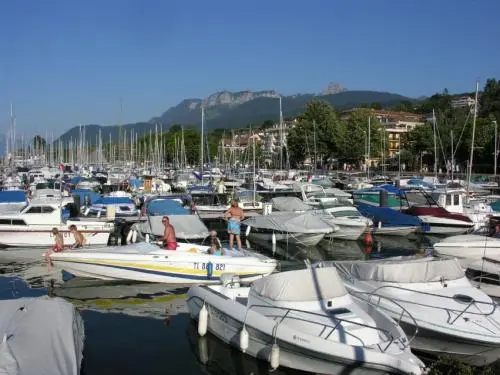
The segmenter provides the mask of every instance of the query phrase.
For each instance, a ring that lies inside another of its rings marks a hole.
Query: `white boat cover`
[[[334,261],[333,264],[341,271],[346,274],[359,280],[398,283],[421,283],[441,281],[442,279],[451,280],[459,279],[465,277],[463,269],[457,259],[453,258],[448,259],[432,258],[427,257],[407,260],[399,260],[386,259],[371,261]]]
[[[282,211],[308,211],[313,209],[310,205],[304,203],[303,201],[296,197],[276,197],[271,199],[273,210]]]
[[[84,334],[83,321],[72,304],[60,298],[38,297],[40,298],[25,298],[0,301],[0,340],[3,336],[3,341],[0,347],[0,375],[38,375],[42,374],[59,375],[79,375],[83,356]]]
[[[340,189],[331,187],[332,188],[327,188],[324,190],[326,194],[332,194],[337,197],[348,198],[352,198],[352,194],[344,191]]]
[[[206,226],[197,215],[169,215],[170,225],[171,223],[175,229],[177,238],[184,240],[204,239],[210,235]],[[164,232],[164,226],[162,222],[162,216],[149,216],[147,220],[138,224],[141,232],[151,234],[157,236],[163,236]]]
[[[312,268],[276,273],[255,281],[251,287],[251,292],[274,301],[301,302],[309,301],[326,300],[346,295],[347,291],[335,268],[331,267],[325,268]]]
[[[316,233],[330,233],[334,231],[334,228],[318,216],[311,212],[298,213],[294,212],[277,212],[269,215],[255,216],[246,219],[243,223],[254,228],[265,229],[280,232],[309,234]]]

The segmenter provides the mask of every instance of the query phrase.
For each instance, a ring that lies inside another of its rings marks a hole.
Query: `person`
[[[45,258],[48,264],[48,270],[50,273],[52,264],[51,262],[50,255],[55,252],[60,252],[64,250],[64,240],[62,235],[59,231],[58,228],[54,227],[51,232],[54,237],[55,244],[54,245],[50,250],[45,253]]]
[[[165,228],[164,230],[163,245],[165,249],[170,250],[176,250],[177,246],[175,230],[173,226],[170,224],[169,219],[166,215],[162,218],[162,222]]]
[[[70,247],[73,248],[80,248],[84,246],[85,242],[85,238],[81,232],[77,230],[77,229],[76,225],[72,224],[69,228],[70,232],[73,234],[75,241],[75,243]]]
[[[243,210],[238,205],[236,200],[231,201],[231,207],[227,211],[225,215],[225,219],[228,220],[228,224],[227,228],[229,236],[229,249],[233,248],[234,237],[236,237],[237,247],[238,245],[238,250],[242,250],[240,234],[240,230],[241,222],[244,218],[244,214]]]
[[[208,251],[209,254],[222,255],[224,255],[224,250],[223,250],[221,242],[217,236],[217,232],[213,229],[210,233],[210,247]]]

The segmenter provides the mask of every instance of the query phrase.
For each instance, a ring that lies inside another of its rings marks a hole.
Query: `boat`
[[[60,298],[50,298],[45,297],[12,299],[0,301],[0,335],[3,339],[0,343],[0,373],[7,375],[36,375],[40,374],[63,375],[79,375],[82,365],[85,332],[83,321],[73,305]]]
[[[112,209],[114,212],[116,217],[131,217],[139,215],[139,211],[134,201],[130,197],[124,196],[106,196],[99,199],[89,206],[84,214],[85,216],[96,217],[106,216],[109,209]]]
[[[417,334],[411,345],[412,349],[436,356],[445,354],[460,361],[479,366],[483,366],[498,360],[500,353],[500,312],[492,299],[469,282],[459,262],[455,258],[415,257],[397,257],[388,259],[365,261],[341,261],[323,262],[315,266],[328,267],[334,266],[342,277],[345,287],[352,295],[373,303],[396,320],[408,335]]]
[[[327,235],[339,229],[328,223],[319,216],[308,212],[274,212],[268,215],[253,216],[244,220],[242,224],[246,226],[246,237],[250,239],[255,238],[267,241],[274,243],[279,242],[294,244],[308,247],[316,245]]]
[[[69,226],[74,224],[86,239],[86,245],[104,245],[108,244],[110,236],[114,231],[114,223],[110,221],[103,221],[81,220],[74,218],[64,219],[64,214],[65,210],[60,199],[44,198],[42,199],[33,199],[21,212],[11,212],[0,214],[0,246],[9,247],[48,247],[54,244],[52,228],[56,227],[67,241],[72,241],[72,235],[69,230]]]
[[[121,246],[98,248],[89,248],[65,251],[51,254],[51,259],[54,266],[76,276],[108,280],[131,280],[145,282],[180,284],[190,284],[195,283],[206,284],[217,283],[223,273],[237,273],[245,282],[250,282],[273,272],[277,266],[277,261],[260,254],[243,250],[239,251],[225,250],[225,255],[211,255],[207,251],[210,247],[186,243],[179,243],[175,251],[160,249],[155,243],[139,242],[133,244]]]
[[[18,212],[22,210],[28,203],[27,199],[26,194],[23,190],[6,190],[4,191],[0,191],[0,213],[10,212],[13,211]]]
[[[318,269],[306,269],[277,273],[256,281],[249,287],[241,287],[237,276],[225,275],[220,285],[194,286],[188,290],[188,307],[191,318],[198,322],[198,332],[202,337],[208,332],[228,344],[255,358],[269,361],[272,369],[281,367],[321,374],[361,374],[378,373],[423,374],[424,365],[410,350],[407,337],[391,318],[369,303],[351,297],[347,292],[334,267]]]
[[[472,284],[498,302],[500,299],[500,259],[499,255],[494,257],[484,257],[481,259],[477,259],[467,263],[465,272]]]

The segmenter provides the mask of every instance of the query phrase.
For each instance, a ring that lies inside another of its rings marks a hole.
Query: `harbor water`
[[[187,287],[176,288],[161,284],[141,284],[135,283],[121,284],[75,278],[63,273],[57,277],[44,275],[45,262],[28,263],[5,256],[5,249],[0,259],[0,299],[7,299],[45,295],[58,296],[66,299],[76,306],[84,319],[86,336],[83,369],[83,374],[90,375],[164,374],[169,373],[198,374],[268,374],[269,366],[266,362],[256,360],[226,345],[211,335],[199,338],[195,324],[190,320],[185,302]],[[341,259],[371,259],[401,255],[424,254],[430,243],[427,237],[415,235],[411,237],[374,237],[373,245],[368,246],[362,241],[323,241],[316,247],[302,248],[283,245],[245,243],[250,249],[272,256],[279,260],[281,271],[305,267],[305,259],[311,261]],[[279,368],[274,374],[298,374],[299,372],[288,369]]]

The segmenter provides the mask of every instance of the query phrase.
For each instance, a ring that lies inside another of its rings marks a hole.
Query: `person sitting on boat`
[[[60,252],[64,250],[64,240],[62,235],[58,229],[58,228],[54,227],[51,232],[54,237],[55,244],[54,245],[50,250],[45,253],[45,258],[48,264],[48,270],[50,273],[51,269],[51,262],[50,255],[55,252]]]
[[[175,230],[173,226],[169,223],[169,219],[166,215],[162,218],[162,222],[165,228],[164,232],[163,243],[164,248],[168,250],[176,250],[177,246]]]
[[[214,229],[210,233],[210,247],[208,251],[209,254],[220,255],[224,255],[224,250],[223,250],[221,242],[217,235],[217,233]]]
[[[77,230],[76,224],[75,226],[74,224],[69,227],[70,232],[72,233],[75,239],[75,243],[70,247],[73,248],[80,248],[84,246],[85,242],[85,238],[81,232]]]
[[[229,236],[229,249],[233,248],[234,237],[236,237],[237,247],[238,245],[238,251],[242,249],[241,245],[240,230],[241,222],[244,218],[244,214],[243,209],[240,208],[236,200],[231,201],[231,206],[228,210],[225,215],[225,219],[229,220],[227,228]]]

